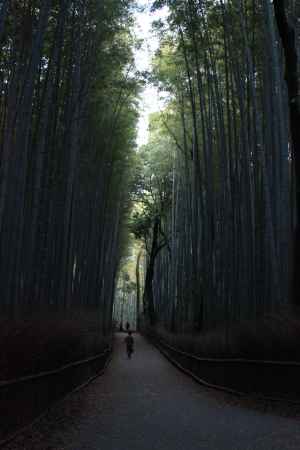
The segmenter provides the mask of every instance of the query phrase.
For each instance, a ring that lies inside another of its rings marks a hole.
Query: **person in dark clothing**
[[[128,321],[127,321],[126,326],[126,330],[128,333],[130,329],[130,325]]]
[[[132,354],[134,351],[134,340],[132,336],[132,332],[130,331],[129,330],[127,337],[125,339],[126,346],[126,350],[128,358],[129,359],[131,359]]]

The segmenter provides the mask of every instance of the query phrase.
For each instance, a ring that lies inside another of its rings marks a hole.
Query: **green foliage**
[[[291,184],[289,164],[291,142],[290,137],[282,55],[272,3],[264,0],[219,1],[177,0],[155,0],[153,10],[168,6],[169,14],[166,21],[158,21],[153,25],[161,43],[152,61],[151,80],[167,98],[163,112],[153,117],[150,141],[141,151],[143,159],[144,189],[140,208],[134,216],[136,233],[152,243],[154,219],[161,218],[162,230],[168,238],[170,259],[166,249],[158,254],[152,282],[154,295],[149,301],[154,310],[151,314],[173,330],[187,326],[197,330],[245,318],[253,318],[288,299],[288,263],[290,259],[288,245],[291,227],[289,195]],[[170,202],[160,209],[160,192],[166,192]],[[166,179],[166,185],[162,186],[161,179]]]
[[[79,305],[84,308],[95,307],[101,309],[104,333],[108,331],[115,278],[129,232],[124,226],[131,207],[129,192],[134,182],[136,126],[138,118],[138,96],[141,84],[140,77],[134,66],[134,49],[139,45],[133,31],[134,0],[48,1],[37,0],[28,2],[16,1],[3,2],[1,13],[6,20],[0,20],[0,152],[1,156],[0,211],[0,258],[7,261],[7,276],[0,272],[0,281],[5,308],[13,313],[19,308],[31,312],[35,307],[71,310]]]
[[[170,137],[166,134],[161,115],[156,113],[151,116],[149,129],[150,134],[148,143],[140,148],[137,154],[138,162],[137,184],[133,196],[135,202],[133,211],[129,220],[129,227],[130,231],[136,238],[144,241],[148,250],[151,245],[151,241],[153,225],[156,219],[162,224],[168,215],[171,204],[173,164],[174,160],[174,151]]]

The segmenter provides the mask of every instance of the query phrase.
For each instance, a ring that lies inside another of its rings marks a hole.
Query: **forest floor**
[[[195,382],[172,366],[161,354],[139,335],[135,336],[136,346],[132,361],[126,358],[123,339],[125,335],[116,335],[114,357],[105,374],[97,379],[86,388],[74,393],[54,408],[42,419],[4,448],[8,450],[162,450],[284,450],[300,449],[300,433],[299,418],[295,419],[280,417],[272,413],[254,410],[246,405],[228,402],[225,395],[205,388]]]

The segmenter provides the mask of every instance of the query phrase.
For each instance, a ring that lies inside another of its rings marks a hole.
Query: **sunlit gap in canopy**
[[[160,19],[165,21],[169,13],[168,7],[163,7],[163,8],[154,12],[151,12],[151,8],[153,1],[149,0],[137,0],[138,9],[135,13],[135,32],[137,37],[142,40],[142,45],[135,53],[136,69],[141,72],[151,70],[151,60],[159,45],[159,39],[152,30],[152,22]],[[140,96],[140,118],[138,123],[137,146],[139,147],[147,142],[148,136],[149,115],[154,112],[158,111],[162,108],[164,95],[158,92],[158,89],[154,86],[148,83],[143,90]]]

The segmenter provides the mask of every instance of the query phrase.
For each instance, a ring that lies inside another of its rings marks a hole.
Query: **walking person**
[[[128,334],[125,339],[126,346],[126,350],[128,358],[129,359],[131,359],[132,354],[134,351],[134,340],[131,331],[128,331]]]

